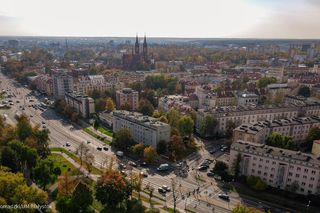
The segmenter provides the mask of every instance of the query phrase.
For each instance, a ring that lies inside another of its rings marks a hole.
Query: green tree
[[[168,144],[168,149],[171,155],[174,159],[174,160],[182,158],[186,150],[185,144],[183,142],[181,136],[177,135],[172,135],[170,140]]]
[[[35,147],[38,153],[42,158],[46,158],[50,153],[49,144],[49,133],[50,133],[48,129],[44,129],[40,130],[41,129],[37,128],[33,130],[33,137],[37,140],[36,145]]]
[[[139,200],[132,198],[134,199],[129,200],[127,204],[127,212],[125,213],[144,213],[145,211],[145,209],[143,205],[142,204],[141,200]]]
[[[125,149],[125,148],[130,146],[132,143],[132,137],[129,129],[127,129],[123,128],[125,129],[120,129],[119,131],[115,133],[114,141],[114,145],[119,148]]]
[[[312,127],[309,131],[309,132],[306,139],[306,145],[308,149],[308,150],[312,150],[311,149],[313,145],[313,141],[315,140],[319,140],[320,138],[320,128],[318,127]]]
[[[141,99],[139,102],[138,111],[143,114],[145,115],[152,116],[153,112],[154,112],[154,108],[152,104],[146,99]]]
[[[236,127],[236,125],[233,121],[229,120],[228,120],[226,124],[226,135],[229,139],[230,138],[233,136],[233,131]]]
[[[258,191],[262,191],[266,189],[267,188],[267,184],[259,177],[255,176],[249,176],[246,178],[246,182],[249,187],[253,189]]]
[[[54,162],[48,159],[46,159],[38,161],[37,165],[33,170],[33,176],[37,183],[45,190],[45,189],[48,184],[53,182],[56,178],[53,171],[54,171]]]
[[[32,135],[32,128],[30,123],[27,117],[23,114],[16,120],[18,120],[17,129],[17,133],[20,140],[23,141],[28,137]]]
[[[96,100],[95,103],[95,108],[96,112],[101,112],[105,110],[107,105],[106,100],[102,98],[100,98]]]
[[[267,145],[268,145],[272,146],[286,149],[295,150],[297,149],[297,145],[296,144],[291,137],[284,136],[277,132],[273,132],[267,139],[266,141]]]
[[[272,77],[264,77],[260,78],[257,82],[257,87],[260,88],[265,88],[266,86],[270,84],[275,83],[277,82],[276,78]]]
[[[38,188],[34,185],[28,186],[27,185],[23,176],[21,173],[14,173],[6,171],[0,169],[0,196],[2,200],[3,201],[4,201],[8,204],[16,204],[29,203],[29,204],[33,203],[41,205],[47,204],[48,198],[47,193]]]
[[[132,151],[136,156],[140,158],[143,157],[144,149],[144,145],[141,143],[137,144],[136,143],[133,147],[132,145]]]
[[[304,86],[304,85],[300,87],[298,93],[298,95],[306,97],[310,97],[311,93],[310,88],[308,86]]]
[[[263,213],[263,212],[257,209],[250,207],[245,206],[240,204],[238,204],[232,211],[232,213]]]
[[[108,97],[106,100],[106,109],[110,112],[114,110],[115,110],[115,104],[113,100],[111,99],[113,98]]]
[[[217,120],[212,116],[208,115],[204,117],[200,125],[200,129],[199,132],[202,137],[210,137],[214,136],[216,125],[217,127]]]
[[[172,128],[178,128],[178,122],[181,116],[179,112],[173,108],[172,108],[167,112],[166,116],[169,124]]]
[[[16,154],[16,152],[14,150],[7,146],[5,146],[1,151],[1,165],[10,168],[13,172],[17,172],[19,169],[18,164],[18,160]]]
[[[119,171],[111,170],[107,170],[99,179],[96,186],[95,196],[97,200],[101,202],[104,207],[105,212],[118,212],[119,209],[123,208],[123,205],[126,205],[126,201],[128,200],[132,193],[132,188],[130,184]]]
[[[178,121],[178,128],[180,132],[181,135],[184,136],[190,136],[192,134],[194,127],[194,123],[191,117],[186,115],[182,116]]]
[[[84,183],[81,181],[80,181],[72,194],[72,202],[73,208],[75,211],[76,212],[88,212],[89,208],[91,205],[93,201],[93,196],[92,192],[88,186]]]

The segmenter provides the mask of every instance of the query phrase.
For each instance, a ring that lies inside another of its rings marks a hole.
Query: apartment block
[[[241,141],[232,143],[230,151],[230,168],[233,168],[239,155],[241,160],[239,166],[240,175],[249,176],[258,176],[270,186],[284,190],[287,190],[299,194],[307,195],[310,194],[320,194],[320,159],[318,155],[309,154],[277,148],[261,144],[252,143]]]
[[[249,124],[243,124],[238,127],[234,129],[233,133],[234,141],[242,140],[255,143],[265,143],[266,139],[274,132],[279,133],[284,136],[292,137],[294,141],[298,142],[304,142],[309,132],[312,127],[320,127],[320,116],[312,116],[310,117],[297,117],[289,119],[287,118],[274,120],[270,120],[260,121],[255,123]]]
[[[130,88],[124,88],[124,89],[116,91],[116,104],[118,108],[120,108],[126,105],[129,105],[131,110],[135,111],[138,107],[139,97],[139,93],[136,91]]]
[[[53,94],[56,99],[63,99],[65,95],[65,93],[68,93],[73,91],[73,77],[65,73],[59,72],[61,73],[55,73],[53,76]]]
[[[81,95],[74,93],[65,93],[65,100],[67,105],[71,107],[76,112],[78,112],[81,117],[85,118],[89,118],[91,114],[95,113],[95,107],[94,100],[91,98],[87,96]]]
[[[38,75],[34,81],[35,84],[37,89],[38,90],[43,93],[47,94],[48,96],[52,96],[53,94],[53,80],[51,76],[47,75]]]
[[[85,94],[87,95],[94,90],[96,90],[102,92],[103,92],[109,89],[113,88],[112,84],[106,82],[104,76],[102,75],[90,75],[86,76],[82,76],[78,78],[74,85],[74,91],[81,94]]]
[[[143,143],[143,144],[152,146],[156,148],[158,143],[162,140],[168,142],[170,139],[170,126],[167,124],[159,121],[153,117],[145,116],[140,113],[121,110],[113,111],[113,132],[116,133],[121,129],[126,128],[130,130],[132,136],[134,141],[138,143]]]

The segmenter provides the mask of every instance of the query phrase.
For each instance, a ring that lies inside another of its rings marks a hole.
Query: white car
[[[162,185],[162,188],[166,190],[168,192],[172,191],[171,190],[171,188],[166,185]]]

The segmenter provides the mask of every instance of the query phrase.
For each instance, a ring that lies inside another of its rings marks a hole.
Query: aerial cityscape
[[[150,1],[144,0],[102,1],[98,0],[40,1],[2,0],[0,11],[0,212],[76,213],[80,212],[133,213],[320,213],[320,2],[312,0],[256,0]]]

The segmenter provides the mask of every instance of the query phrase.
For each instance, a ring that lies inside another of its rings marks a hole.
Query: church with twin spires
[[[131,54],[125,53],[122,57],[123,67],[125,70],[129,70],[136,71],[141,70],[141,71],[153,69],[154,65],[148,55],[148,47],[147,43],[146,36],[144,36],[144,41],[142,47],[142,52],[140,51],[140,47],[138,35],[137,34],[135,44],[132,48]]]

